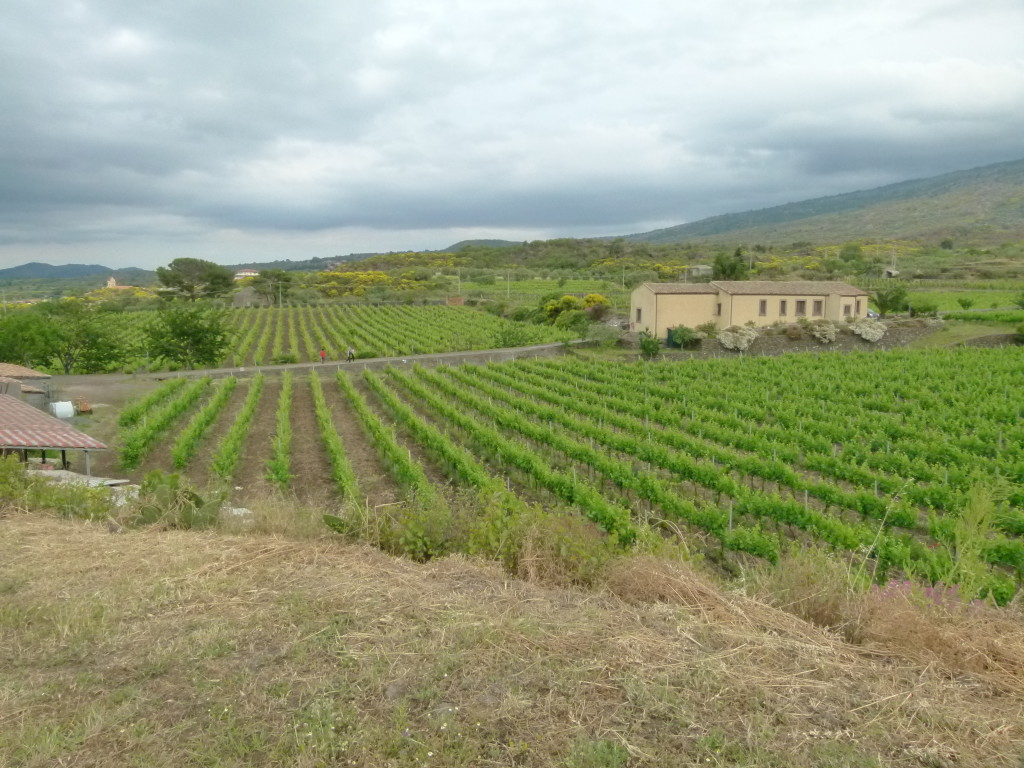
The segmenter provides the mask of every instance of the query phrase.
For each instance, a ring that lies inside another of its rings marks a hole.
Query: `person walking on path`
[[[325,363],[326,353],[325,348],[321,347],[320,354],[321,363]]]
[[[346,360],[350,362],[355,360],[355,353],[353,348],[349,347]]]

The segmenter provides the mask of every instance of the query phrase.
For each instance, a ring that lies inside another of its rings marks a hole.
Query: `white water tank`
[[[58,401],[50,403],[49,407],[51,412],[56,418],[70,418],[74,416],[74,407],[71,401]]]

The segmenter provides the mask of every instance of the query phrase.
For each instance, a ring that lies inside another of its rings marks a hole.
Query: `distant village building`
[[[249,269],[238,270],[234,275],[234,280],[237,281],[248,278],[258,277],[259,273],[257,270]]]
[[[137,289],[133,286],[126,286],[118,285],[116,279],[112,276],[108,278],[106,284],[106,288],[110,290],[134,290]]]
[[[710,278],[713,273],[713,267],[709,265],[698,264],[685,268],[685,274],[689,279]]]
[[[751,322],[758,326],[794,322],[802,318],[837,322],[868,316],[868,293],[846,283],[831,281],[714,281],[707,283],[644,283],[631,293],[630,330],[647,331],[660,338],[666,338],[670,329],[680,326],[694,327],[711,322],[720,329]]]

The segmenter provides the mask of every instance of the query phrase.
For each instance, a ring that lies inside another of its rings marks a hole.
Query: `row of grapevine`
[[[293,382],[293,377],[291,371],[285,371],[282,375],[282,384],[276,414],[276,429],[273,445],[273,454],[267,465],[267,478],[282,488],[289,486],[293,476],[291,472],[291,443],[292,439],[291,420],[291,413]]]
[[[337,371],[337,384],[355,412],[360,423],[384,462],[389,465],[396,480],[419,499],[428,503],[439,499],[437,491],[426,475],[421,465],[412,459],[408,452],[400,445],[393,431],[372,411],[345,372]]]
[[[316,418],[322,439],[331,463],[333,479],[342,496],[347,499],[356,500],[360,498],[358,479],[354,470],[346,455],[342,439],[335,427],[331,412],[325,400],[321,380],[314,370],[310,375],[310,383]]]
[[[120,464],[123,469],[132,469],[137,467],[159,437],[175,423],[204,393],[211,383],[209,376],[192,381],[178,391],[177,395],[163,404],[143,420],[120,434]]]
[[[119,413],[118,424],[120,428],[125,429],[134,425],[142,419],[147,414],[183,387],[188,381],[184,378],[174,378],[166,381],[145,396],[130,403]]]
[[[719,439],[729,445],[740,442],[755,455],[742,453],[706,440],[708,430],[702,427],[700,439],[689,436],[679,427],[680,421],[671,409],[656,409],[647,404],[627,399],[626,392],[608,387],[600,395],[590,392],[585,384],[573,389],[561,386],[550,377],[545,378],[522,371],[514,379],[492,367],[485,369],[473,369],[473,373],[495,380],[530,397],[584,414],[602,423],[606,422],[651,443],[647,450],[653,451],[655,445],[661,444],[714,463],[709,471],[717,475],[719,466],[745,476],[771,482],[793,494],[802,492],[821,501],[826,505],[849,509],[863,516],[883,521],[887,526],[918,527],[918,514],[905,503],[893,504],[866,491],[845,491],[832,484],[810,479],[793,470],[790,463],[778,459],[747,432],[732,441]]]
[[[499,430],[491,428],[468,415],[464,411],[447,403],[409,375],[396,369],[388,369],[389,375],[440,417],[457,426],[470,436],[475,445],[500,461],[518,469],[531,479],[565,502],[577,506],[593,521],[625,543],[632,541],[636,534],[629,509],[608,499],[593,485],[571,474],[554,469],[537,453],[503,436]]]
[[[410,497],[444,505],[444,497],[379,413],[385,413],[457,483],[490,494],[520,495],[519,505],[538,491],[571,506],[625,544],[635,539],[640,521],[666,519],[729,551],[745,552],[775,562],[789,536],[820,541],[839,550],[875,558],[872,572],[882,575],[899,568],[933,579],[949,579],[956,569],[957,518],[980,481],[997,484],[997,511],[978,553],[992,567],[986,587],[1003,598],[1012,593],[1011,573],[1024,578],[1024,516],[1016,447],[1015,392],[1010,386],[1024,371],[1024,357],[1017,350],[970,351],[959,357],[945,352],[928,355],[831,356],[750,362],[749,368],[729,360],[679,363],[597,364],[578,358],[521,361],[475,367],[390,369],[383,375],[367,371],[360,386],[340,372],[336,383],[370,442]],[[310,379],[320,447],[330,459],[335,488],[341,498],[359,499],[359,478],[349,462],[319,378]],[[287,484],[290,478],[291,376],[286,374],[276,414],[277,428],[269,470]],[[988,446],[949,434],[945,416],[962,408],[973,415],[972,434]],[[305,332],[309,310],[290,320],[307,351],[317,337]],[[190,423],[210,425],[216,417],[218,391]],[[967,364],[990,364],[990,374],[949,372]],[[917,398],[931,404],[933,425],[924,425]],[[150,423],[181,395],[169,395],[145,422]],[[966,405],[972,394],[991,400],[983,406]],[[252,401],[255,381],[239,419]],[[866,403],[859,411],[852,390]],[[836,392],[828,399],[824,382]]]
[[[175,469],[181,469],[187,465],[204,436],[227,404],[237,384],[237,380],[234,376],[219,380],[213,394],[201,410],[199,410],[178,437],[172,449],[172,459]]]
[[[212,473],[224,480],[229,479],[233,476],[239,461],[245,441],[260,401],[265,381],[264,374],[258,374],[250,381],[248,393],[242,407],[228,431],[216,449],[211,464]]]

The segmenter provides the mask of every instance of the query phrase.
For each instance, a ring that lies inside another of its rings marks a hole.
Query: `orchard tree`
[[[200,298],[214,298],[228,293],[234,288],[234,276],[231,270],[212,262],[193,258],[179,258],[172,261],[169,266],[156,268],[158,279],[165,287],[161,292],[166,296],[173,298],[183,298],[193,302]]]
[[[198,366],[215,367],[223,357],[232,338],[228,326],[227,310],[221,309],[201,309],[179,306],[171,306],[159,311],[154,319],[145,329],[147,351],[154,357],[161,357],[190,369]]]

